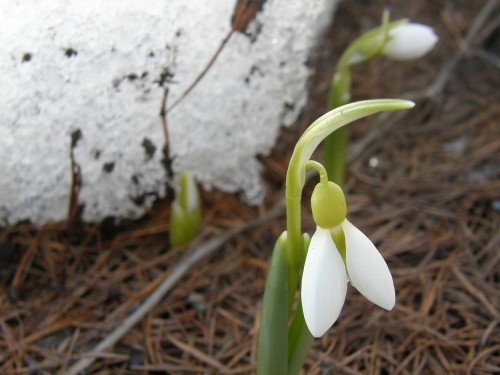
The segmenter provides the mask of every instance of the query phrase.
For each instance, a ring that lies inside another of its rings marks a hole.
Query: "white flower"
[[[346,264],[345,264],[332,238],[329,230],[318,226],[311,240],[303,270],[301,298],[305,321],[312,335],[316,337],[322,336],[336,321],[344,304],[346,294],[348,277],[354,287],[370,301],[388,310],[393,309],[395,302],[395,291],[392,277],[385,261],[372,242],[358,229],[348,221],[344,220],[341,225],[345,237],[346,253]]]
[[[431,27],[422,24],[412,23],[407,23],[396,26],[389,31],[389,39],[384,47],[383,54],[392,59],[402,61],[407,60],[411,60],[419,58],[431,51],[439,39]]]

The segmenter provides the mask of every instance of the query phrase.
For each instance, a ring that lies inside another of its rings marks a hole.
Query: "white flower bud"
[[[200,195],[195,181],[193,177],[184,172],[181,172],[177,189],[175,199],[172,203],[172,208],[170,222],[170,242],[171,246],[179,246],[187,243],[195,237],[201,226],[202,216],[202,211]]]
[[[439,39],[431,27],[422,24],[412,23],[407,23],[396,26],[389,31],[389,41],[384,45],[383,54],[392,59],[402,61],[407,60],[411,60],[419,58],[431,51]]]

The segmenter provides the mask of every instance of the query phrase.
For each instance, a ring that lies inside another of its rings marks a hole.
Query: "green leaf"
[[[298,374],[304,363],[307,358],[308,354],[313,343],[314,339],[306,325],[303,314],[301,300],[299,298],[295,315],[288,331],[288,374],[293,375]],[[303,255],[301,260],[301,264],[304,264],[311,237],[306,233],[302,236],[303,244]]]
[[[287,374],[288,358],[288,279],[287,271],[288,266],[286,252],[286,231],[278,239],[274,247],[270,268],[267,276],[264,295],[262,312],[257,351],[257,375],[283,375]]]
[[[298,374],[304,363],[312,346],[314,339],[306,325],[303,314],[301,300],[299,300],[296,313],[291,325],[290,324],[288,339],[289,337],[288,354],[289,358],[288,365],[288,375],[294,375]]]

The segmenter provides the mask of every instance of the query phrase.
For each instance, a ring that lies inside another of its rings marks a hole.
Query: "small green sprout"
[[[196,235],[201,227],[202,217],[201,198],[200,200],[199,192],[193,177],[185,172],[181,171],[176,191],[176,195],[171,207],[170,230],[170,245],[174,247],[189,243]]]

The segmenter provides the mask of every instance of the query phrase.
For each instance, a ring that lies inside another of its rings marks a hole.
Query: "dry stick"
[[[82,137],[82,133],[79,128],[71,133],[70,155],[71,180],[66,229],[67,229],[68,237],[66,240],[66,247],[69,238],[76,233],[76,228],[80,221],[83,210],[83,205],[79,203],[79,195],[81,184],[81,173],[80,166],[75,161],[74,150]]]
[[[93,357],[80,358],[66,373],[68,375],[75,375],[87,368],[97,359],[96,356],[110,348],[119,340],[148,313],[151,309],[155,307],[166,294],[185,273],[194,265],[199,261],[213,252],[236,235],[242,232],[258,226],[268,221],[276,218],[283,213],[284,200],[282,198],[276,205],[262,217],[254,220],[242,226],[232,229],[227,232],[208,241],[195,250],[190,252],[177,264],[172,272],[142,304],[92,350],[91,350]]]
[[[163,133],[164,133],[164,139],[165,147],[168,147],[169,141],[168,125],[167,120],[166,114],[167,100],[169,92],[169,91],[168,87],[164,89],[161,105],[160,110],[160,115]]]
[[[172,186],[173,175],[172,164],[173,159],[170,156],[170,141],[168,129],[167,112],[166,110],[169,91],[168,87],[165,87],[163,95],[160,110],[160,115],[162,128],[164,135],[163,160],[166,173],[167,181],[166,188],[167,186],[167,196],[174,197],[175,192]]]
[[[11,287],[14,292],[17,292],[23,283],[26,276],[26,272],[31,266],[32,261],[37,249],[43,231],[42,227],[36,234],[34,238],[30,243],[27,249],[22,256],[21,260],[18,265],[18,266],[11,283]]]
[[[220,373],[228,372],[226,368],[223,364],[212,357],[193,347],[178,340],[175,336],[171,335],[167,335],[167,339],[174,345],[180,349],[185,353],[188,353],[199,360],[218,370],[219,374]]]

